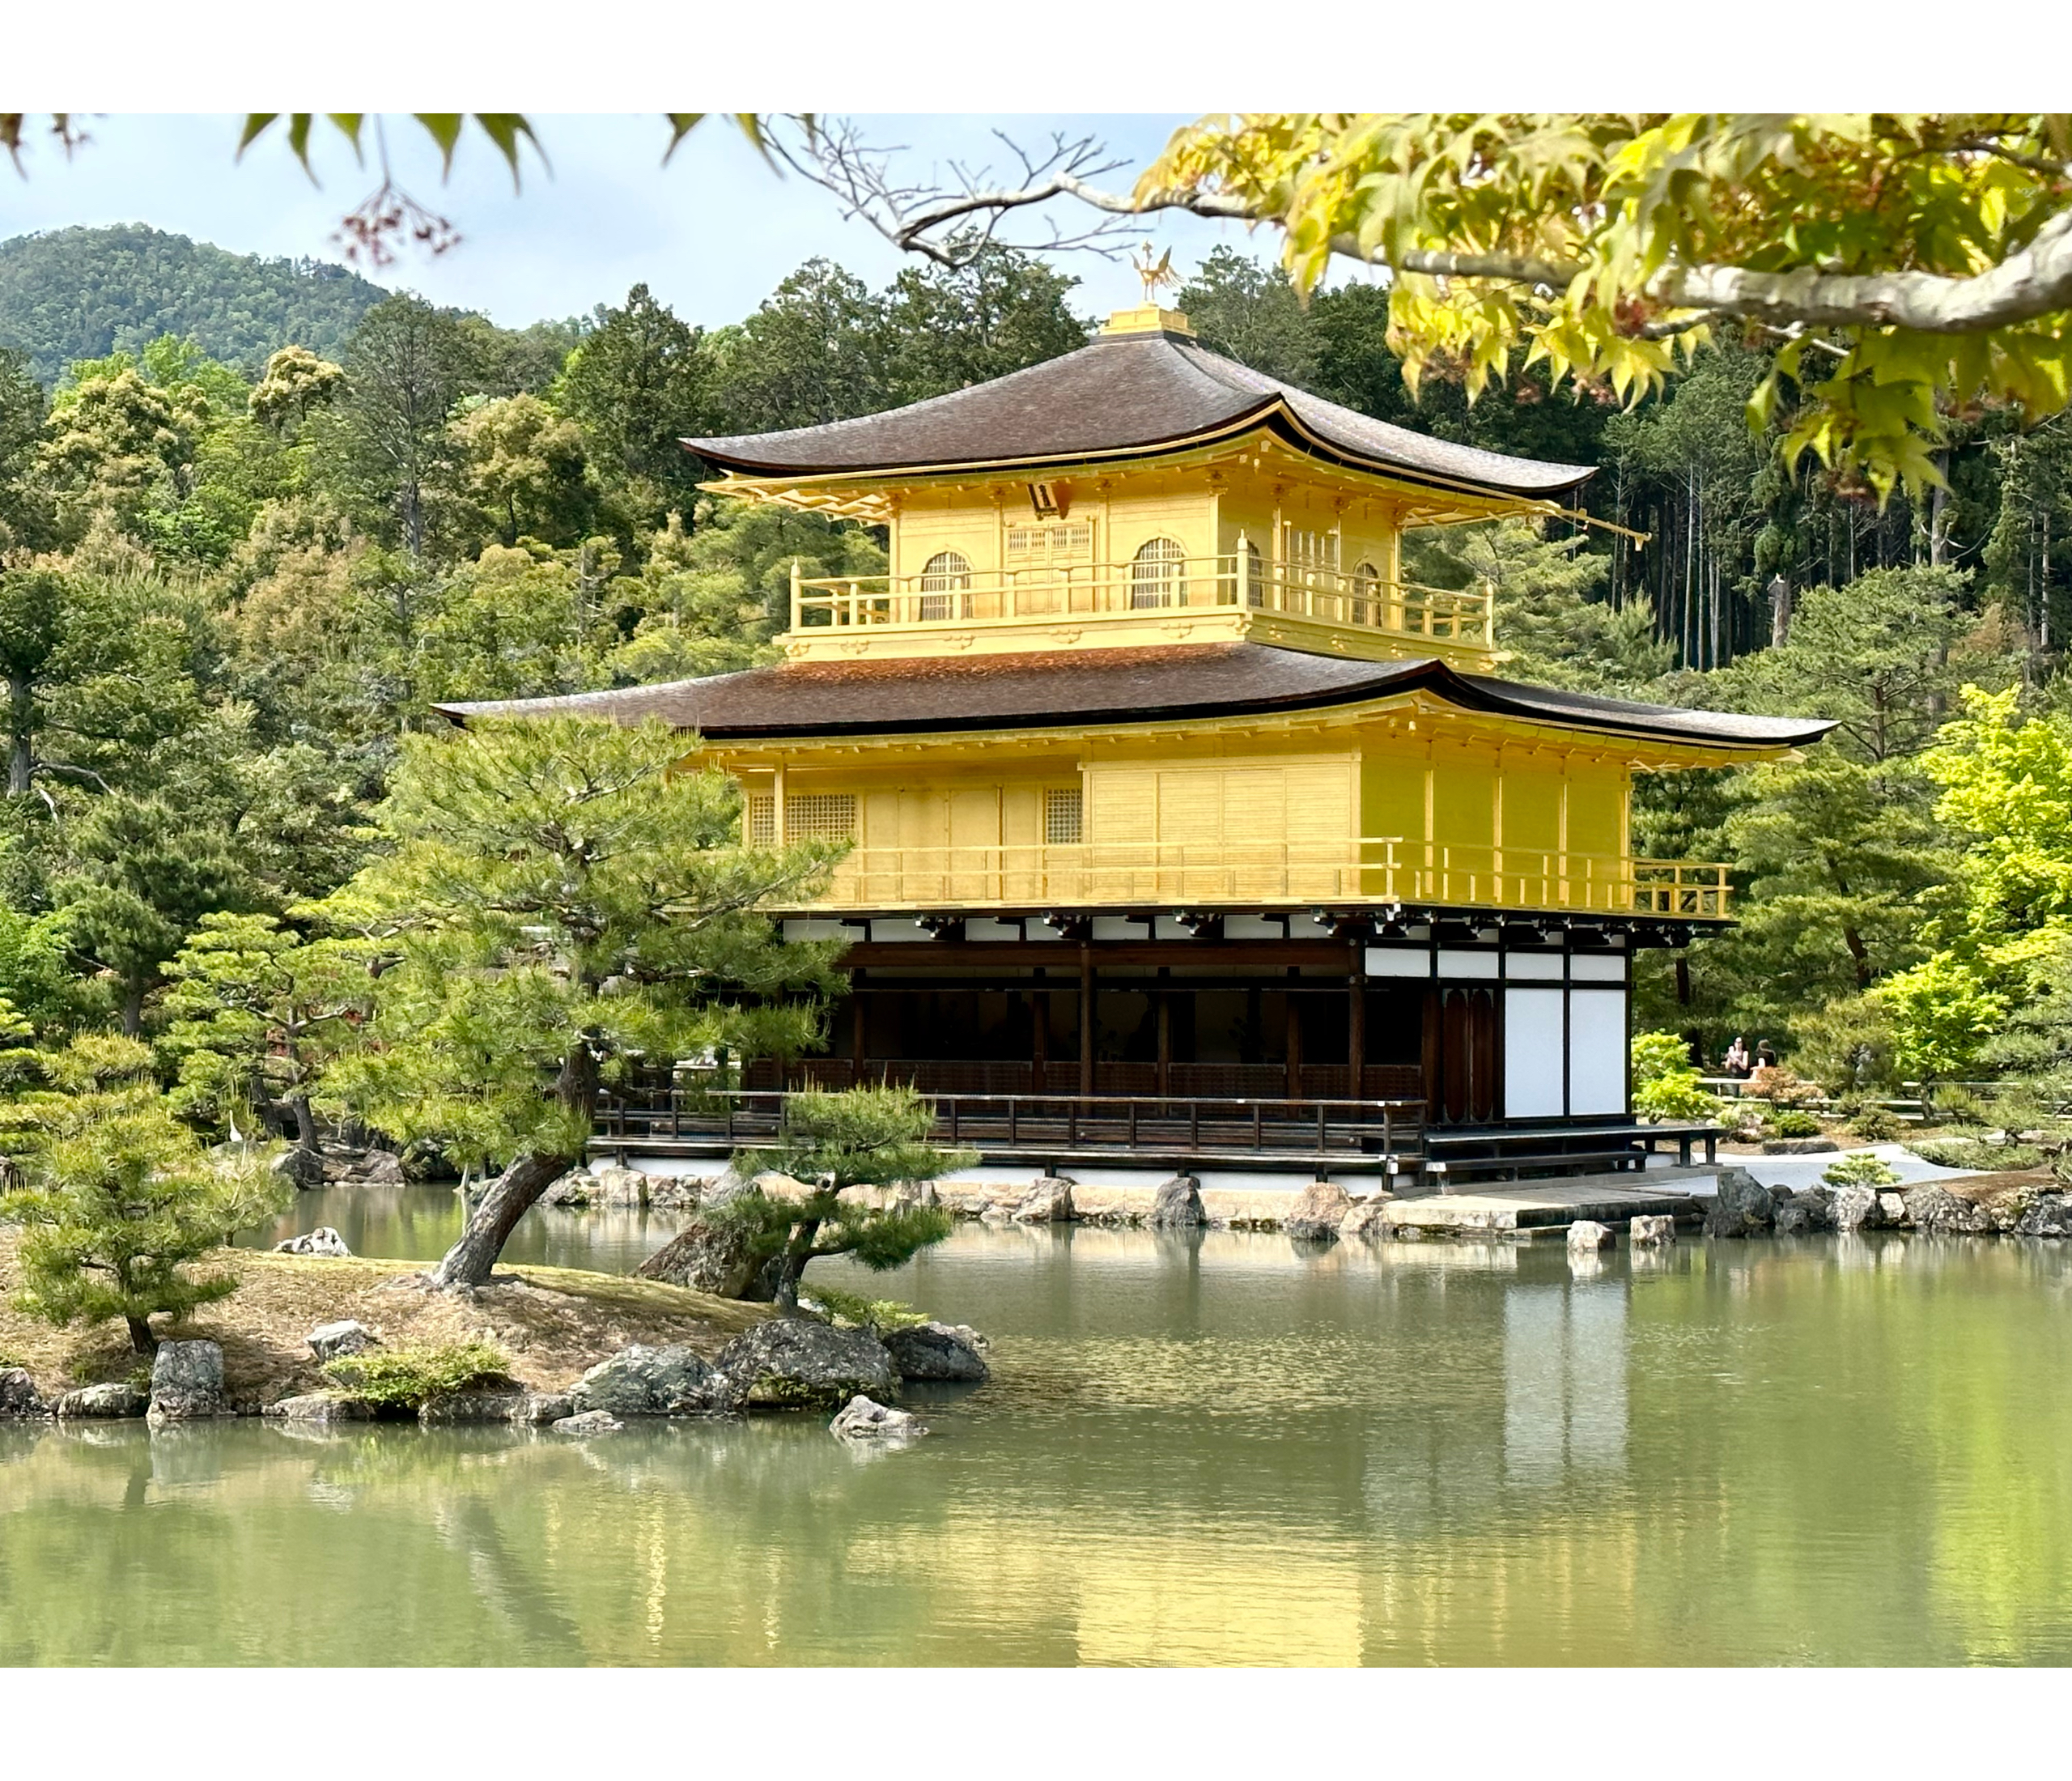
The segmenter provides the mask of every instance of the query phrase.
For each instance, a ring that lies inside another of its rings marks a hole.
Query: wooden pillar
[[[1301,1097],[1301,1044],[1299,997],[1291,991],[1287,996],[1286,1047],[1287,1096],[1292,1099]]]
[[[1171,991],[1161,988],[1156,991],[1157,1093],[1163,1097],[1170,1092],[1170,1069],[1172,1059],[1171,1019]]]
[[[1094,1014],[1095,975],[1090,946],[1082,942],[1080,962],[1080,1039],[1079,1084],[1081,1095],[1092,1095],[1094,1081],[1094,1040],[1097,1029]]]
[[[851,1054],[852,1061],[852,1086],[862,1086],[865,1080],[867,1026],[864,991],[856,988],[851,993]]]
[[[1039,988],[1031,992],[1028,998],[1032,1022],[1031,1045],[1032,1092],[1040,1095],[1047,1090],[1047,1036],[1051,1000],[1048,990]]]
[[[1365,1099],[1364,1073],[1365,1057],[1365,999],[1363,949],[1357,941],[1351,945],[1348,977],[1348,1097],[1356,1099]]]

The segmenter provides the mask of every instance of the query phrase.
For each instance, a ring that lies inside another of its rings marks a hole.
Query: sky
[[[730,125],[703,124],[663,167],[668,128],[656,114],[562,116],[530,114],[550,165],[527,156],[520,190],[486,139],[470,135],[442,185],[436,149],[404,117],[386,130],[397,182],[458,227],[461,244],[436,258],[406,247],[387,270],[360,269],[377,283],[414,289],[433,301],[482,312],[504,326],[587,312],[642,281],[687,321],[710,326],[741,319],[802,261],[822,254],[878,286],[898,272],[906,257],[861,220],[846,220],[831,193],[770,168]],[[379,183],[372,155],[362,168],[342,138],[317,139],[313,185],[276,131],[236,157],[239,117],[112,113],[87,119],[88,141],[68,159],[54,142],[34,142],[19,176],[0,162],[0,238],[73,226],[139,222],[244,253],[340,260],[338,222]],[[1128,165],[1110,181],[1123,188],[1187,117],[1180,114],[860,117],[869,141],[907,147],[902,161],[919,181],[951,162],[987,165],[1003,179],[1018,165],[991,133],[1000,128],[1025,144],[1095,135]],[[1074,306],[1095,316],[1141,300],[1140,287],[1127,266],[1081,252],[1059,256],[1059,265],[1083,280]],[[1158,219],[1152,239],[1184,272],[1221,241],[1246,246],[1242,227],[1172,215]]]

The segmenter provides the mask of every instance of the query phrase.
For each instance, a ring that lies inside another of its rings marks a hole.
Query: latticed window
[[[754,848],[771,848],[776,844],[775,800],[773,792],[749,793],[746,800],[745,831],[746,844]]]
[[[1083,840],[1083,793],[1081,787],[1049,787],[1044,792],[1044,827],[1046,843],[1051,845],[1076,845]]]
[[[959,604],[968,608],[969,601],[960,602],[956,597],[968,591],[971,585],[971,564],[962,553],[952,550],[938,553],[927,561],[920,579],[920,617],[923,621],[949,619],[959,616]]]
[[[1006,546],[1010,567],[1030,566],[1089,559],[1093,546],[1093,528],[1090,523],[1076,522],[1046,525],[1017,526],[1007,530]]]
[[[788,797],[785,804],[785,825],[788,841],[825,839],[853,839],[856,831],[857,802],[854,793],[811,793]]]
[[[1363,560],[1356,566],[1352,574],[1353,593],[1351,617],[1353,623],[1359,624],[1373,624],[1380,623],[1379,599],[1381,580],[1378,570],[1371,561]]]
[[[1340,565],[1340,537],[1335,530],[1316,530],[1289,525],[1284,527],[1284,559],[1294,568],[1335,572]]]
[[[1137,550],[1132,563],[1131,606],[1142,610],[1186,603],[1185,548],[1177,541],[1166,537],[1149,540]]]

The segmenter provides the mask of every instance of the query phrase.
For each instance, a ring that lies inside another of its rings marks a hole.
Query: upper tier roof
[[[1246,642],[1034,652],[958,659],[916,658],[796,662],[665,684],[531,699],[449,703],[435,708],[458,723],[474,716],[588,716],[634,725],[652,716],[713,742],[741,742],[774,737],[1067,728],[1203,719],[1333,707],[1421,689],[1460,708],[1586,731],[1715,747],[1773,750],[1815,742],[1832,725],[1826,720],[1752,716],[1654,706],[1462,674],[1432,658],[1378,663],[1331,657]]]
[[[1323,458],[1439,486],[1542,498],[1574,487],[1594,473],[1591,466],[1539,463],[1450,443],[1372,419],[1263,375],[1172,332],[1104,334],[1079,351],[983,384],[878,414],[819,426],[744,436],[683,440],[685,446],[728,470],[755,476],[866,474],[976,465],[1040,465],[1136,454],[1239,433],[1263,423]]]

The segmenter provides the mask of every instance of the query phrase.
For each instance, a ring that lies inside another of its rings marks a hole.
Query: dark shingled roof
[[[444,704],[435,708],[458,724],[473,716],[590,716],[634,725],[652,716],[718,742],[766,738],[1115,725],[1327,708],[1422,689],[1463,708],[1599,733],[1726,747],[1776,748],[1814,742],[1832,726],[1826,720],[1750,716],[1654,706],[1463,674],[1432,658],[1377,663],[1334,658],[1246,642],[990,655],[977,657],[796,662],[666,684],[540,699]]]
[[[1274,380],[1172,333],[1105,335],[1081,350],[1006,376],[879,414],[815,427],[732,437],[685,439],[684,445],[722,467],[753,475],[808,475],[1004,463],[1034,465],[1113,456],[1266,425],[1323,457],[1446,487],[1543,498],[1576,487],[1594,473],[1592,467],[1537,463],[1441,440],[1372,419]]]

